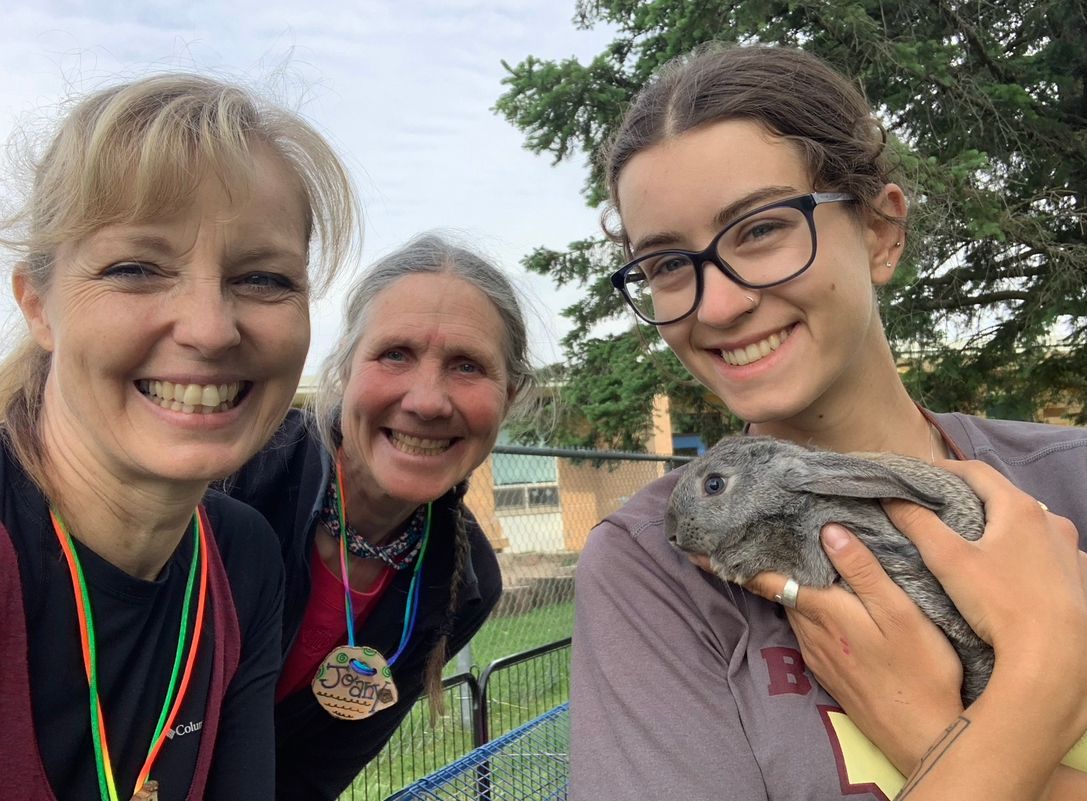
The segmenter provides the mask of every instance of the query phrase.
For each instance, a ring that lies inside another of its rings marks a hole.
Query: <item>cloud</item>
[[[393,0],[288,2],[284,0],[133,4],[116,0],[45,2],[18,0],[6,4],[4,25],[0,32],[0,70],[7,78],[0,86],[0,137],[51,114],[66,95],[78,94],[151,71],[186,69],[211,72],[270,88],[280,100],[296,107],[332,139],[356,178],[366,205],[366,261],[422,230],[443,226],[463,231],[495,255],[513,276],[537,298],[543,323],[534,338],[545,343],[541,361],[558,359],[557,339],[567,328],[557,311],[570,302],[540,277],[526,275],[517,262],[539,244],[557,248],[597,232],[597,213],[585,207],[580,192],[585,176],[583,164],[550,165],[550,158],[525,152],[521,135],[490,110],[502,90],[502,58],[514,63],[531,54],[547,58],[596,55],[610,38],[606,31],[578,32],[571,22],[574,0]],[[315,328],[309,370],[323,358],[339,325],[339,300],[343,285],[314,309]]]

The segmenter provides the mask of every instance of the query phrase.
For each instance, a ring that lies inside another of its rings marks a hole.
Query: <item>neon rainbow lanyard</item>
[[[426,552],[432,520],[432,504],[428,501],[424,532],[409,588],[400,642],[396,651],[387,661],[387,665],[391,667],[402,654],[410,640],[415,624],[421,583],[418,581]],[[344,496],[344,485],[341,460],[337,457],[336,464],[337,492],[337,509],[340,525],[340,555],[341,577],[344,590],[348,645],[355,648],[354,615],[347,566],[348,554],[345,533],[347,529]],[[376,673],[375,669],[354,658],[349,664],[355,671],[363,675],[370,676]]]
[[[193,516],[194,550],[188,574],[175,656],[168,688],[145,761],[138,775],[132,795],[143,787],[186,695],[195,663],[205,615],[208,571],[206,527],[203,514],[199,509]],[[84,663],[88,681],[90,720],[101,801],[118,801],[102,706],[98,695],[97,650],[91,604],[81,564],[66,526],[56,510],[50,509],[54,531],[67,561],[75,598]],[[200,565],[200,583],[192,639],[179,687],[178,682],[198,561]]]

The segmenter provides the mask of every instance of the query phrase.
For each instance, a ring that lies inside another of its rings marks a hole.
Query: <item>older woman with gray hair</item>
[[[479,629],[501,593],[501,579],[494,551],[463,501],[468,475],[486,459],[514,402],[525,399],[534,380],[528,362],[525,324],[514,290],[500,271],[475,254],[433,234],[418,237],[372,266],[359,280],[347,297],[345,332],[325,364],[312,413],[293,412],[272,442],[233,482],[231,493],[261,511],[280,537],[287,573],[284,630],[285,661],[276,693],[278,799],[335,799],[390,737],[415,700],[425,692],[440,706],[441,668]]]

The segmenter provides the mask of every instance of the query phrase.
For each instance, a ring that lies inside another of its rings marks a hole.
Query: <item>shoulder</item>
[[[268,520],[286,548],[296,541],[299,532],[305,528],[310,515],[326,484],[330,462],[327,453],[313,426],[311,416],[297,410],[291,410],[284,422],[267,445],[235,474],[223,482],[217,488],[254,508]]]
[[[478,584],[479,594],[484,603],[489,604],[488,609],[496,603],[502,590],[502,581],[500,568],[494,548],[468,507],[462,507],[470,546],[471,566]]]
[[[260,604],[281,592],[284,571],[279,542],[272,528],[262,515],[248,505],[214,490],[209,490],[203,500],[216,545],[230,584],[241,620],[246,612],[255,612]]]
[[[664,532],[664,520],[669,498],[684,468],[680,467],[652,482],[629,499],[625,504],[594,527],[578,560],[576,580],[579,585],[592,581],[616,586],[626,592],[644,588],[642,581],[651,575],[678,585],[692,583],[701,588],[705,585],[705,576],[685,556],[667,542]],[[636,574],[640,580],[631,583]]]
[[[624,533],[626,537],[635,542],[642,541],[643,547],[651,547],[655,533],[663,531],[663,523],[669,499],[673,490],[685,468],[680,467],[655,480],[636,493],[616,511],[606,516],[600,525],[594,530],[605,530]]]
[[[242,545],[248,553],[258,553],[266,547],[275,547],[276,541],[270,526],[264,518],[250,506],[216,489],[209,489],[202,500],[210,521],[214,528],[214,535],[221,548],[228,548]]]
[[[959,413],[935,414],[939,422],[971,458],[987,460],[993,459],[1009,464],[1026,464],[1052,459],[1087,459],[1087,429],[1070,426],[1060,426],[1020,421],[988,419]]]
[[[289,478],[316,456],[323,457],[324,449],[316,432],[314,421],[308,413],[292,408],[269,442],[232,477],[224,483],[224,489],[236,497],[259,493],[265,488]]]
[[[1051,510],[1072,520],[1080,532],[1081,546],[1087,545],[1087,495],[1084,491],[1087,472],[1087,429],[1069,426],[1059,426],[1020,421],[994,420],[956,413],[934,415],[940,424],[962,449],[967,457],[988,463],[1007,477],[1017,486],[1045,503]]]

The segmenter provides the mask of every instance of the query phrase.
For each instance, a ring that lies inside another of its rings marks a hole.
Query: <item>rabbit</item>
[[[959,477],[920,460],[892,453],[838,454],[767,437],[727,436],[689,464],[671,494],[663,527],[670,542],[685,552],[708,555],[715,572],[726,581],[742,584],[761,571],[774,571],[793,577],[801,586],[826,587],[840,578],[820,545],[820,527],[829,522],[841,523],[855,533],[878,559],[889,576],[948,637],[963,665],[962,696],[965,706],[976,699],[988,681],[994,662],[993,649],[974,633],[926,567],[914,545],[892,525],[879,504],[881,498],[901,498],[933,510],[943,522],[969,540],[979,539],[984,529],[984,508],[976,494]]]

